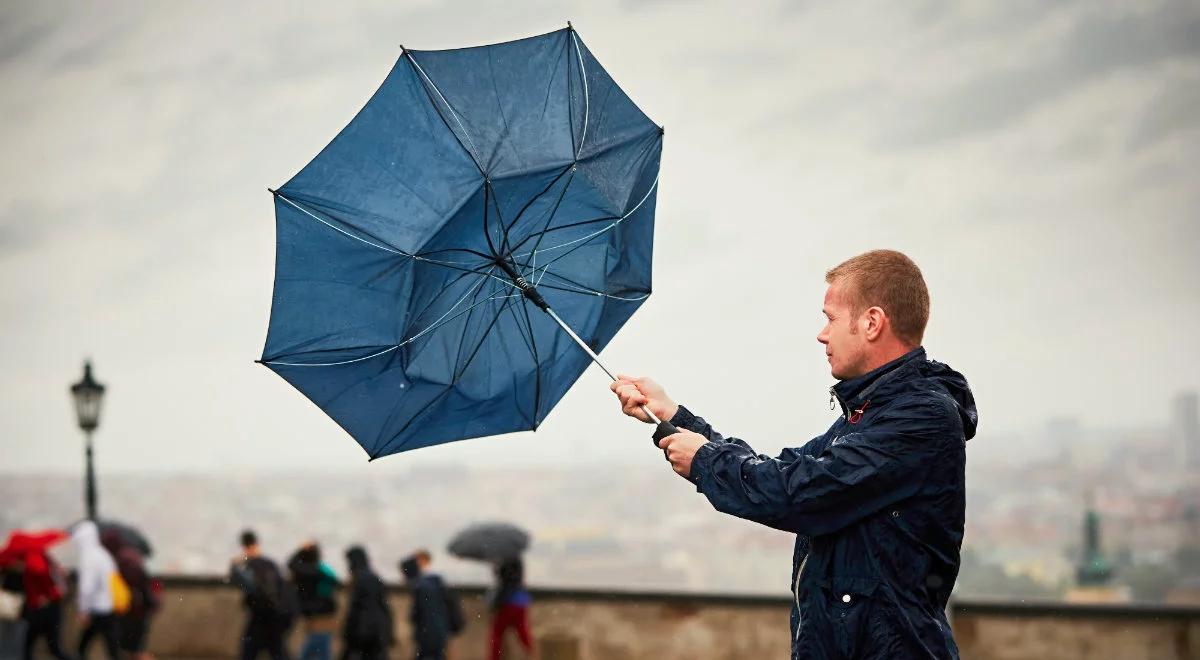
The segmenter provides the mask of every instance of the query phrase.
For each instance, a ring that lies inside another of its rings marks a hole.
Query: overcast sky
[[[1174,391],[1200,387],[1200,262],[1200,6],[1196,3],[1060,2],[916,3],[451,2],[409,1],[374,3],[4,3],[0,8],[0,359],[0,471],[80,470],[80,443],[67,392],[87,355],[110,390],[97,440],[99,469],[232,470],[292,469],[400,470],[428,462],[502,463],[662,461],[648,446],[646,429],[620,416],[599,370],[587,372],[536,433],[470,441],[394,456],[369,465],[361,448],[300,394],[259,365],[272,291],[275,222],[268,187],[286,182],[356,113],[400,55],[399,44],[425,50],[487,43],[552,31],[571,19],[592,52],[666,134],[658,202],[654,295],[604,353],[616,369],[657,376],[678,399],[767,452],[802,443],[828,426],[830,375],[817,342],[824,271],[849,256],[878,246],[904,250],[922,267],[933,295],[928,351],[967,374],[979,401],[982,443],[1044,424],[1049,416],[1076,416],[1088,427],[1162,425]]]

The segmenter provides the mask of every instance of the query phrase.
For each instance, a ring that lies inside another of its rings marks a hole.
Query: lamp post
[[[87,518],[94,521],[97,517],[96,492],[93,462],[93,447],[92,436],[98,425],[102,398],[106,387],[93,379],[90,361],[84,363],[84,372],[82,380],[72,385],[70,389],[74,402],[78,424],[86,436],[86,477],[85,490]]]

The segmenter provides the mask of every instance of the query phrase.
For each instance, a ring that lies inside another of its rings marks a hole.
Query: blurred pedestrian
[[[334,595],[340,585],[336,575],[330,567],[322,561],[320,549],[316,542],[309,542],[296,551],[287,563],[298,601],[299,612],[304,621],[305,637],[299,656],[301,660],[332,660],[332,634],[336,627],[336,603]]]
[[[511,627],[530,658],[537,658],[537,651],[533,642],[529,620],[529,609],[532,599],[524,584],[524,572],[522,559],[515,557],[498,562],[495,566],[495,575],[497,582],[491,601],[492,619],[490,639],[490,659],[499,660],[503,657],[503,638],[506,631]]]
[[[417,660],[446,660],[451,638],[462,631],[466,624],[459,600],[445,585],[441,577],[429,571],[431,556],[427,550],[419,550],[411,556],[401,561],[400,569],[411,590],[412,596],[410,614]]]
[[[114,560],[101,545],[97,525],[88,519],[74,527],[71,538],[78,551],[77,586],[77,614],[82,632],[78,644],[78,655],[81,660],[85,660],[92,640],[98,633],[101,637],[110,660],[118,660],[119,654],[117,618],[114,608],[113,585],[117,570]]]
[[[40,638],[45,638],[50,653],[59,660],[66,660],[70,657],[61,649],[62,602],[65,589],[65,576],[61,568],[42,547],[26,550],[15,562],[4,567],[6,580],[5,590],[9,590],[9,578],[13,583],[14,591],[22,595],[21,619],[26,622],[26,634],[23,646],[23,660],[31,660],[36,642]]]
[[[240,643],[239,660],[252,660],[265,651],[273,660],[287,660],[288,656],[284,644],[284,636],[290,624],[291,613],[285,584],[279,568],[273,561],[262,555],[257,536],[251,529],[241,533],[240,542],[243,552],[231,562],[230,581],[242,591],[246,620]]]
[[[346,558],[349,566],[351,591],[343,628],[344,649],[342,656],[343,660],[358,658],[362,660],[382,660],[387,658],[388,648],[395,643],[394,624],[384,584],[373,571],[366,550],[360,546],[353,546],[346,551]]]
[[[158,596],[154,590],[152,581],[145,568],[144,558],[138,548],[127,542],[119,530],[111,528],[101,533],[101,543],[114,559],[119,574],[129,589],[130,600],[128,610],[117,617],[118,639],[120,648],[134,660],[153,660],[153,656],[145,649],[150,618],[158,607]]]

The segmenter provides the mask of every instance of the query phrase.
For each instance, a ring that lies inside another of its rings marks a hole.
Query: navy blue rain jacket
[[[965,442],[976,434],[977,412],[966,378],[946,365],[928,359],[921,347],[865,375],[838,383],[831,390],[831,402],[840,403],[842,415],[825,433],[798,449],[786,449],[776,458],[758,454],[744,441],[723,436],[682,406],[671,422],[710,439],[696,452],[689,477],[717,510],[797,534],[792,573],[792,658],[857,659],[958,658],[958,653],[944,610],[958,574],[965,515]]]

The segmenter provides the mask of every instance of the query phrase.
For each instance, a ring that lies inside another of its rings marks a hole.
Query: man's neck
[[[869,373],[889,363],[902,357],[918,347],[916,346],[909,346],[895,342],[881,348],[871,355],[868,359],[862,374]]]

